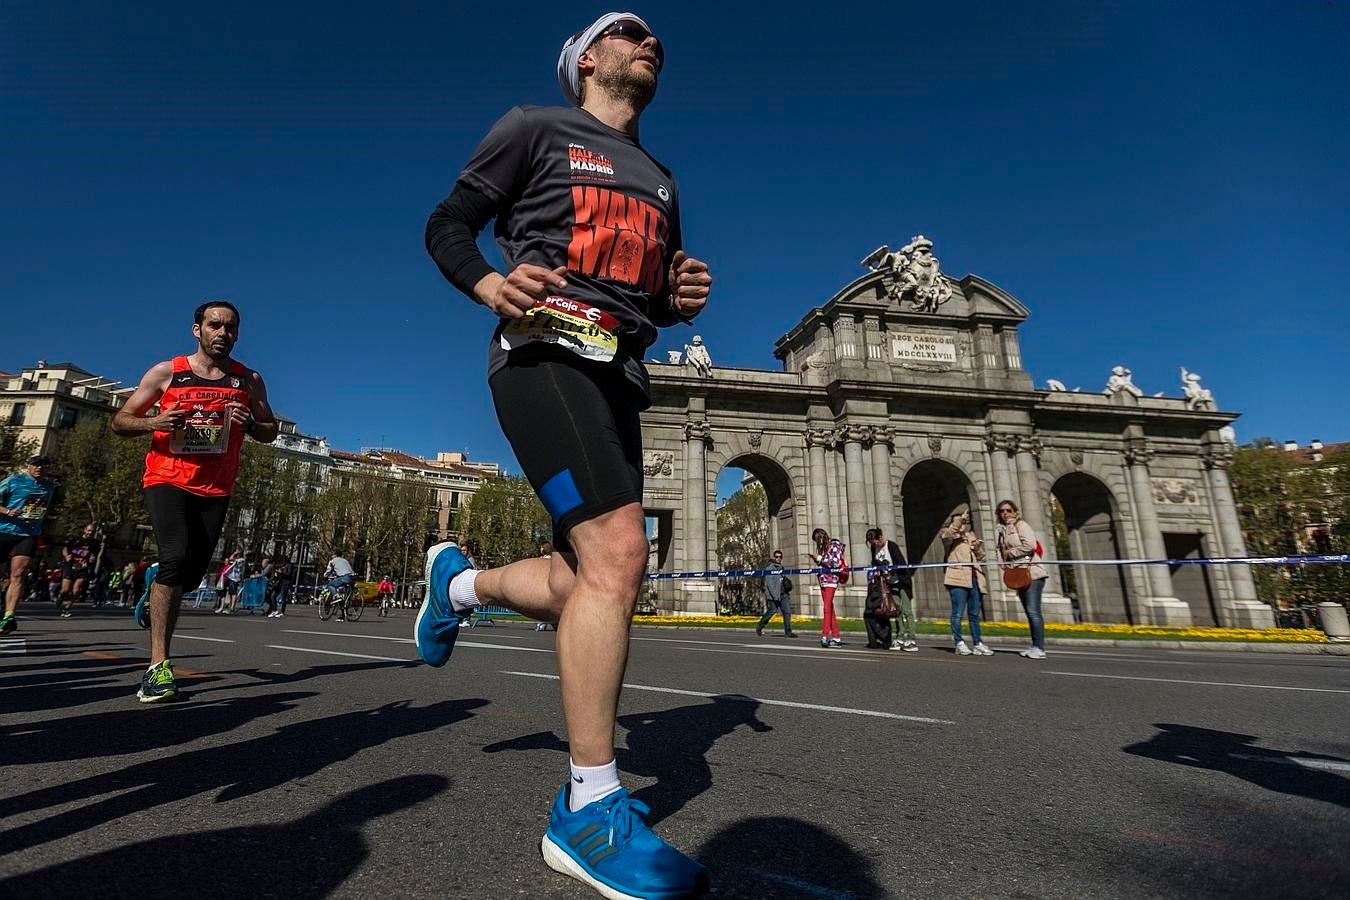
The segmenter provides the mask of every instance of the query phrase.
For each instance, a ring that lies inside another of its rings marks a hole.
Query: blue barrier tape
[[[1041,560],[1035,564],[1047,566],[1166,565],[1172,566],[1189,565],[1290,565],[1313,564],[1350,564],[1350,554],[1337,555],[1176,559],[1049,560]],[[667,572],[647,573],[646,578],[653,581],[683,579],[703,579],[745,577],[761,577],[772,572],[787,575],[803,575],[838,574],[843,571],[869,573],[884,571],[946,568],[953,564],[939,562],[904,565],[874,566],[855,566],[833,569],[817,567],[807,568],[712,570],[689,572]],[[999,567],[999,563],[989,562],[984,564],[963,564],[973,568]]]

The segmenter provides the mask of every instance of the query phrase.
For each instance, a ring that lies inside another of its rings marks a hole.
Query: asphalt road
[[[959,658],[931,641],[917,655],[865,650],[858,638],[840,650],[754,633],[636,628],[621,713],[619,765],[660,833],[711,868],[717,897],[1281,897],[1337,895],[1350,881],[1350,659],[1316,656],[1146,650],[1059,650],[1037,663],[1004,651],[991,658]],[[412,610],[356,623],[320,622],[310,606],[279,620],[185,611],[174,647],[184,701],[144,707],[133,698],[149,637],[121,610],[86,611],[62,621],[48,608],[29,610],[0,652],[0,898],[588,897],[587,889],[545,868],[537,851],[551,798],[566,777],[552,634],[518,623],[465,631],[445,670],[410,662]]]

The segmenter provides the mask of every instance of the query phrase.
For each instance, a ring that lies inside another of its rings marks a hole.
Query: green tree
[[[756,481],[744,486],[728,497],[716,513],[718,566],[727,569],[758,568],[766,562],[770,551],[769,544],[767,497],[763,485]],[[719,609],[724,612],[746,613],[758,608],[762,591],[762,577],[723,579],[719,587]]]
[[[525,478],[517,476],[486,480],[476,493],[464,514],[466,520],[463,537],[477,545],[478,555],[475,561],[482,568],[499,566],[537,555],[539,541],[550,539],[552,532],[552,524],[549,516]]]
[[[1306,463],[1291,453],[1256,443],[1236,450],[1230,474],[1248,552],[1260,556],[1300,555],[1306,553],[1344,554],[1350,551],[1350,462],[1340,453],[1318,462]],[[1268,602],[1337,600],[1344,602],[1350,594],[1350,573],[1344,565],[1306,565],[1292,566],[1252,566],[1260,598]]]
[[[0,426],[0,478],[21,469],[36,451],[37,445],[36,440],[21,438],[21,430],[17,427],[5,424]]]
[[[108,419],[84,419],[62,436],[54,456],[58,494],[52,513],[59,524],[55,534],[72,535],[86,522],[95,522],[107,534],[118,535],[126,541],[126,527],[149,522],[142,485],[145,455],[149,446],[149,436],[128,439],[116,437],[110,432]]]

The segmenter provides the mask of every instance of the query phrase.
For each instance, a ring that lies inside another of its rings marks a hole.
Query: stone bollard
[[[1350,643],[1350,621],[1345,608],[1342,604],[1333,602],[1320,602],[1318,606],[1318,613],[1322,629],[1325,633],[1329,643]]]

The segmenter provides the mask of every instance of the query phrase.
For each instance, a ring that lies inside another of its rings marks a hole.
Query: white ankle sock
[[[616,761],[593,767],[582,767],[569,760],[571,778],[569,796],[569,811],[575,812],[590,803],[602,799],[620,788]]]
[[[447,594],[453,608],[457,611],[463,611],[480,605],[474,588],[474,584],[479,573],[477,569],[467,569],[456,575],[451,581],[447,588]]]

